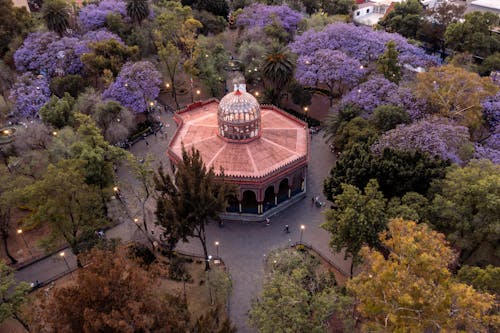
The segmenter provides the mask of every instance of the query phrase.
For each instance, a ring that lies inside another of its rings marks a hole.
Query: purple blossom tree
[[[299,57],[295,74],[297,81],[303,85],[317,87],[326,86],[330,94],[330,105],[332,105],[333,98],[341,96],[347,90],[359,83],[366,73],[366,71],[358,60],[352,58],[341,52],[327,49],[320,49],[310,55],[306,55]]]
[[[495,133],[500,133],[500,92],[495,95],[491,97],[486,98],[482,103],[483,110],[483,114],[487,124],[490,130]]]
[[[159,86],[161,83],[161,75],[150,61],[140,61],[138,62],[127,62],[122,68],[115,81],[103,94],[103,99],[114,100],[120,102],[124,106],[138,113],[146,112],[148,108],[148,103],[156,99],[160,91]]]
[[[419,99],[407,88],[401,87],[381,76],[374,76],[368,80],[353,89],[342,98],[341,104],[355,104],[365,111],[362,116],[368,119],[376,107],[389,104],[398,106],[406,110],[413,121],[420,119],[426,114],[427,106],[425,100]]]
[[[126,2],[121,0],[104,0],[96,4],[94,3],[85,6],[80,9],[78,17],[78,23],[81,29],[85,31],[95,30],[101,28],[105,26],[107,16],[110,14],[120,14],[123,18],[127,17]]]
[[[500,150],[495,149],[478,144],[474,144],[475,151],[473,157],[473,158],[478,159],[487,159],[491,160],[494,164],[500,164]]]
[[[385,45],[392,40],[396,43],[399,54],[399,60],[402,65],[406,64],[416,67],[427,67],[436,65],[440,63],[439,57],[427,55],[423,49],[409,43],[405,38],[398,34],[381,31],[376,31],[368,27],[360,26],[358,27],[352,24],[340,23],[335,23],[327,26],[321,31],[309,30],[296,38],[289,46],[291,50],[300,56],[311,55],[321,49],[338,50],[343,52],[352,57],[357,59],[363,63],[368,63],[377,59],[385,50]]]
[[[469,139],[470,138],[469,131],[467,127],[452,124],[441,118],[429,118],[407,125],[399,125],[394,129],[388,131],[379,138],[377,142],[373,144],[371,148],[374,153],[381,154],[385,148],[390,148],[398,150],[411,151],[418,150],[426,152],[445,160],[449,159],[453,162],[461,165],[470,158],[473,152],[473,146]]]
[[[35,32],[28,35],[19,49],[14,54],[14,60],[18,71],[32,71],[38,73],[43,73],[50,76],[59,75],[78,74],[82,72],[83,65],[79,57],[84,53],[89,52],[88,43],[110,39],[115,39],[122,43],[121,39],[116,35],[102,28],[101,30],[89,32],[82,37],[65,37],[61,38],[56,34],[52,32]]]
[[[9,98],[15,102],[14,111],[17,116],[21,118],[37,117],[39,109],[50,99],[50,92],[48,80],[45,76],[41,75],[35,76],[31,71],[19,76],[11,91]]]
[[[100,30],[90,31],[82,36],[80,42],[75,46],[75,50],[76,54],[81,55],[84,53],[90,52],[89,44],[91,43],[98,42],[106,40],[114,39],[123,44],[124,44],[121,38],[117,35],[105,29],[98,29]]]
[[[258,27],[262,28],[273,23],[275,21],[281,25],[287,32],[292,32],[296,30],[299,23],[303,18],[302,14],[293,10],[286,4],[278,6],[271,6],[259,3],[256,3],[244,8],[242,13],[238,15],[236,25],[244,27]]]

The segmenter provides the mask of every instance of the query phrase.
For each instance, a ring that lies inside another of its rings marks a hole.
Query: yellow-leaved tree
[[[362,317],[363,329],[367,331],[402,332],[455,332],[459,331],[472,332],[485,332],[489,326],[498,326],[499,316],[490,314],[494,304],[494,296],[479,292],[470,286],[457,281],[448,269],[449,264],[455,259],[455,255],[445,240],[445,236],[429,229],[427,225],[401,219],[394,219],[389,222],[387,231],[380,234],[380,241],[390,252],[388,259],[376,251],[366,247],[361,251],[365,264],[362,272],[348,283],[348,288],[356,297],[358,310]]]

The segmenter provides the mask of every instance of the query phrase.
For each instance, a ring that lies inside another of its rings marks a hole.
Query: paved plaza
[[[343,260],[343,256],[332,254],[328,246],[329,234],[320,227],[324,219],[323,214],[324,207],[318,209],[311,201],[312,196],[320,196],[320,201],[326,202],[322,192],[323,179],[327,176],[334,161],[334,156],[320,134],[313,135],[311,142],[307,184],[307,197],[286,210],[271,217],[271,225],[267,226],[263,223],[227,222],[222,228],[215,224],[210,224],[207,229],[207,236],[210,254],[215,255],[214,241],[219,241],[219,254],[227,265],[233,281],[233,290],[230,300],[230,318],[237,327],[239,332],[254,332],[247,324],[247,315],[252,299],[258,295],[264,278],[263,261],[270,250],[299,241],[301,223],[306,226],[303,235],[303,241],[311,244],[325,256],[332,260],[336,265],[345,271],[349,271],[349,262]],[[114,203],[120,212],[116,214],[120,223],[106,232],[107,238],[120,238],[124,241],[141,238],[141,234],[129,216],[141,216],[140,209],[133,193],[137,183],[130,174],[127,167],[122,167],[118,172],[119,184],[128,207],[128,213],[124,214],[125,210],[120,211],[118,202]],[[130,150],[134,155],[143,157],[150,153],[155,159],[155,168],[161,163],[165,166],[165,170],[170,172],[170,166],[166,153],[167,143],[174,133],[176,126],[171,113],[161,113],[161,120],[165,125],[162,133],[146,138],[148,144],[143,140],[134,145]],[[36,280],[44,281],[67,270],[65,262],[56,254],[16,272],[16,279],[32,282]],[[177,249],[198,254],[203,253],[199,242],[196,238],[192,243],[179,243]],[[152,224],[155,206],[154,201],[150,200],[147,205],[149,227],[158,236],[159,230]],[[73,268],[76,264],[73,255],[66,249],[66,259]],[[290,233],[284,233],[284,225],[289,225]]]

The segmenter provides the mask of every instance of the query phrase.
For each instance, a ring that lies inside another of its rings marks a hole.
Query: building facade
[[[228,220],[262,221],[266,217],[284,209],[305,196],[308,158],[308,130],[306,124],[287,113],[272,105],[260,105],[254,96],[246,92],[244,87],[240,86],[219,101],[215,99],[195,103],[177,112],[174,118],[178,125],[177,130],[168,147],[168,155],[173,167],[182,160],[182,146],[186,149],[197,148],[207,168],[213,167],[217,177],[223,177],[223,181],[236,185],[237,189],[236,195],[229,197],[227,211],[221,218]]]

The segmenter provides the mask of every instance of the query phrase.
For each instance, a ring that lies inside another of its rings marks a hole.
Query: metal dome
[[[228,94],[221,99],[218,108],[218,121],[219,135],[230,141],[242,141],[247,142],[257,138],[260,136],[260,106],[255,97],[240,88],[236,88],[236,90]]]

